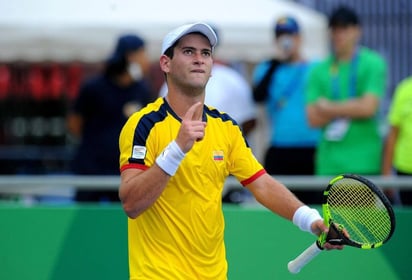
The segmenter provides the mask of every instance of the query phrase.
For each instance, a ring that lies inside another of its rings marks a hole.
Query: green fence
[[[32,279],[37,280],[128,279],[127,243],[126,218],[119,205],[59,206],[44,206],[26,207],[11,205],[0,205],[0,280],[15,280]],[[412,224],[412,209],[396,209],[397,229],[392,239],[383,247],[372,250],[361,250],[348,247],[341,251],[323,252],[297,275],[290,274],[287,270],[287,263],[315,240],[310,234],[301,232],[291,223],[275,216],[267,210],[260,208],[249,208],[234,206],[224,206],[226,222],[226,242],[230,280],[301,279],[363,279],[410,279],[410,272],[412,245],[409,241],[409,229]]]

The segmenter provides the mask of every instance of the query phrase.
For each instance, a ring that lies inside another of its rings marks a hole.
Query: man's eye
[[[203,56],[209,57],[210,55],[211,57],[211,52],[207,51],[205,51],[204,53],[203,51]]]
[[[184,54],[190,55],[194,52],[193,51],[189,49],[185,49],[187,50],[184,50]]]

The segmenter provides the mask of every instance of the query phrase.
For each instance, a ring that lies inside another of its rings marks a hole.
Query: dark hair
[[[329,18],[329,27],[346,26],[356,25],[360,25],[360,21],[358,16],[354,9],[344,5],[340,5],[342,6],[337,7],[331,14]]]
[[[177,43],[176,41],[174,44],[167,49],[164,53],[164,55],[165,55],[172,59],[174,55],[174,48],[176,47]]]

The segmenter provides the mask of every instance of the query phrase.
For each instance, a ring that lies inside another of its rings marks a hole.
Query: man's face
[[[359,39],[360,34],[360,30],[358,26],[354,25],[349,25],[345,26],[337,26],[331,27],[330,32],[331,30],[331,37],[332,43],[335,53],[340,54],[345,53],[352,50],[353,48],[357,43]]]
[[[176,86],[181,88],[204,89],[211,75],[211,71],[213,63],[211,46],[207,38],[199,34],[190,34],[181,38],[174,50],[174,54],[172,59],[162,55],[161,62],[162,69],[168,76],[168,83],[172,83]]]
[[[300,43],[300,36],[297,34],[291,34],[285,33],[281,35],[276,37],[276,44],[278,49],[280,53],[281,58],[288,60],[289,59],[293,56],[299,53]]]

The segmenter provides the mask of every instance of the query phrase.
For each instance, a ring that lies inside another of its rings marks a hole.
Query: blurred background
[[[328,52],[327,23],[325,15],[341,1],[334,0],[307,0],[285,1],[267,0],[247,1],[240,5],[235,0],[221,1],[209,1],[208,6],[211,10],[207,12],[191,12],[192,7],[185,5],[185,1],[177,0],[173,5],[178,8],[172,11],[159,0],[139,2],[131,0],[117,1],[105,0],[79,1],[24,0],[8,1],[2,0],[0,5],[0,174],[67,174],[76,142],[67,131],[65,121],[68,108],[77,95],[81,82],[100,70],[102,61],[107,57],[114,46],[115,39],[124,32],[136,32],[147,41],[147,48],[153,67],[150,79],[153,91],[157,92],[164,79],[157,66],[162,38],[169,29],[183,22],[203,20],[219,26],[221,37],[221,44],[216,55],[230,62],[250,81],[251,70],[256,63],[273,55],[272,27],[276,18],[285,14],[293,14],[301,23],[304,38],[303,51],[308,58],[322,58]],[[356,8],[362,20],[363,33],[362,44],[380,52],[388,62],[388,84],[386,100],[390,100],[395,85],[412,73],[411,64],[412,5],[410,1],[365,0],[361,1],[347,0],[346,4]],[[262,135],[264,125],[258,125],[255,138],[256,155],[261,158],[261,146],[265,145]]]
[[[341,2],[356,9],[362,21],[362,44],[379,52],[388,62],[388,84],[381,114],[386,114],[395,87],[402,80],[412,74],[412,1],[408,0],[257,0],[249,1],[227,0],[210,0],[202,3],[182,0],[167,1],[159,0],[142,1],[136,0],[73,0],[69,1],[53,0],[0,0],[0,198],[23,201],[23,207],[1,202],[0,207],[0,218],[2,225],[0,240],[1,279],[127,279],[127,220],[119,204],[111,205],[104,204],[62,207],[62,202],[72,202],[72,185],[117,190],[118,176],[107,178],[92,177],[88,178],[66,177],[71,175],[71,165],[78,142],[69,132],[66,126],[66,118],[83,82],[102,70],[103,64],[112,51],[117,38],[123,33],[135,33],[144,38],[151,63],[149,79],[152,92],[157,93],[163,83],[163,76],[158,67],[162,37],[171,29],[186,22],[205,21],[219,27],[220,43],[216,56],[227,61],[250,82],[253,69],[257,63],[274,56],[273,27],[277,17],[292,15],[301,23],[303,39],[303,54],[309,59],[322,59],[329,53],[327,14]],[[406,208],[397,210],[398,229],[388,246],[370,252],[349,248],[340,253],[324,254],[299,275],[290,275],[286,269],[286,263],[313,241],[313,237],[299,231],[290,223],[281,219],[274,219],[272,214],[260,208],[225,204],[224,208],[230,279],[329,279],[332,272],[337,279],[410,279],[408,265],[412,262],[409,243],[404,241],[408,238],[412,212]],[[261,161],[268,137],[262,108],[258,107],[258,124],[250,139],[257,157]],[[323,189],[327,181],[315,178],[279,178],[287,184],[292,182],[295,187]],[[236,192],[230,202],[248,201],[247,194]],[[39,201],[57,202],[59,207],[39,205]],[[332,267],[323,265],[332,255],[337,263]],[[395,181],[411,188],[410,179]],[[391,181],[381,186],[393,186]],[[282,242],[287,237],[294,242]],[[348,259],[353,267],[348,270]],[[237,183],[229,179],[228,185]]]
[[[20,0],[13,2],[2,1],[0,13],[0,109],[1,113],[0,132],[0,174],[60,174],[69,172],[69,168],[76,142],[70,135],[65,126],[65,118],[69,107],[77,95],[82,82],[100,70],[103,62],[114,48],[116,38],[123,33],[135,33],[144,38],[152,65],[150,79],[153,92],[157,93],[163,81],[163,76],[158,67],[161,41],[164,35],[172,28],[185,22],[202,21],[210,22],[219,28],[220,38],[220,46],[216,55],[234,65],[245,77],[250,78],[250,71],[257,62],[273,55],[272,30],[275,19],[285,14],[294,14],[302,23],[305,36],[304,53],[309,57],[321,57],[327,53],[327,32],[325,16],[300,4],[289,1],[274,1],[260,0],[256,2],[250,1],[241,6],[234,0],[221,2],[213,1],[208,4],[212,11],[200,14],[180,0],[174,2],[174,6],[184,8],[171,11],[159,0],[140,2],[130,0],[120,1],[39,1]]]

